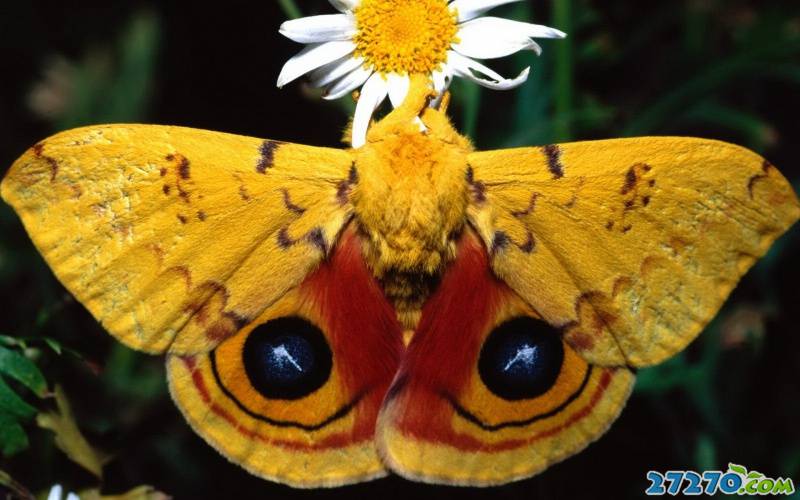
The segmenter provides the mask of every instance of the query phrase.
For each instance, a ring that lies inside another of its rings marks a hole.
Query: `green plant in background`
[[[0,450],[4,456],[10,456],[20,452],[28,447],[28,437],[22,425],[31,421],[37,413],[37,409],[26,401],[22,396],[7,383],[6,379],[12,379],[27,389],[38,398],[44,398],[47,394],[47,384],[43,375],[36,365],[24,355],[23,351],[28,347],[24,340],[3,336],[0,339]]]

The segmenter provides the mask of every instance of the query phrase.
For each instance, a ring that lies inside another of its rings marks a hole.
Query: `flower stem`
[[[279,5],[283,11],[286,16],[291,19],[296,19],[302,17],[302,12],[294,1],[295,0],[278,0]]]
[[[572,26],[572,9],[571,0],[555,0],[553,8],[553,26],[569,34],[568,38],[558,41],[555,45],[555,58],[554,81],[555,111],[554,132],[555,140],[559,142],[568,141],[572,139],[571,121],[573,101],[573,69],[574,63],[573,59]]]

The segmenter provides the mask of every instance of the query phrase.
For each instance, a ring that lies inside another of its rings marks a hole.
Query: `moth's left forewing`
[[[566,340],[589,361],[603,365],[645,366],[658,363],[684,348],[714,315],[742,275],[800,215],[800,206],[791,186],[770,162],[744,148],[715,141],[685,138],[640,138],[576,143],[470,154],[469,179],[474,189],[469,216],[491,253],[493,270],[549,323],[563,329]]]
[[[109,125],[80,128],[56,134],[31,148],[12,166],[2,183],[2,197],[18,212],[31,238],[60,280],[113,335],[133,348],[150,352],[204,353],[249,322],[292,287],[298,284],[328,254],[351,211],[346,199],[351,179],[352,158],[347,151],[291,144],[181,127],[145,125]]]

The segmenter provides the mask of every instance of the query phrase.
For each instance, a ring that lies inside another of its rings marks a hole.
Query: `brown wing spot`
[[[486,200],[486,188],[485,184],[481,181],[477,181],[474,177],[474,171],[472,167],[468,166],[466,173],[466,180],[471,189],[474,202],[477,204],[483,204]]]
[[[192,288],[192,276],[190,271],[187,266],[179,265],[181,266],[173,266],[166,270],[166,272],[174,272],[180,275],[184,279],[187,290]],[[159,253],[163,254],[163,250]]]
[[[186,224],[188,221],[187,217],[183,216],[185,215],[178,214],[177,217],[179,221],[183,224]]]
[[[284,227],[279,230],[277,237],[277,242],[279,246],[283,249],[287,249],[292,246],[296,241],[292,240],[288,233],[288,228]]]
[[[301,241],[305,241],[319,249],[324,254],[328,254],[329,246],[325,238],[323,230],[318,227],[311,230],[299,239],[292,239],[288,231],[288,227],[284,227],[279,230],[277,237],[277,242],[280,248],[287,249]]]
[[[645,196],[642,198],[642,202],[643,206],[648,206],[651,200],[651,197],[649,196]]]
[[[169,185],[165,184],[162,186],[162,190],[165,195],[169,195],[171,190],[171,188]]]
[[[223,284],[215,281],[207,281],[193,290],[191,294],[192,298],[185,307],[185,311],[190,313],[192,320],[205,329],[206,338],[213,341],[221,341],[235,333],[248,323],[249,319],[238,313],[225,310],[229,299],[229,292]]]
[[[51,176],[50,181],[54,182],[59,170],[59,164],[54,158],[47,156],[43,155],[44,148],[44,144],[45,143],[41,142],[36,144],[31,148],[35,157],[43,160],[48,163],[51,171]]]
[[[323,232],[322,228],[314,228],[308,233],[306,237],[309,243],[310,243],[316,247],[324,254],[328,254],[328,245]]]
[[[197,218],[202,222],[204,222],[206,220],[207,216],[205,212],[201,210],[197,212]]]
[[[358,183],[359,178],[355,163],[353,163],[349,171],[347,179],[338,183],[337,188],[337,200],[340,205],[345,205],[349,200],[349,195],[352,187]]]
[[[181,157],[178,167],[178,173],[182,179],[186,180],[190,178],[190,164],[189,160],[185,157]]]
[[[596,291],[591,291],[579,295],[574,304],[576,319],[563,327],[565,339],[575,348],[580,351],[590,350],[594,347],[596,340],[605,332],[612,332],[612,325],[620,319],[612,298],[602,292]]]
[[[615,224],[614,221],[608,221],[605,226],[606,229],[610,231],[613,230]]]
[[[291,200],[290,194],[286,188],[282,188],[283,200],[285,207],[290,211],[299,215],[305,214],[306,209],[295,204]]]
[[[561,148],[557,145],[550,145],[542,146],[542,150],[547,160],[548,168],[554,179],[558,179],[564,177],[564,168],[561,160],[562,152]]]
[[[632,229],[632,225],[628,224],[629,225],[625,225],[622,229],[622,233],[626,233],[630,231]]]
[[[510,239],[506,233],[502,231],[496,231],[493,238],[492,244],[491,253],[494,253],[505,248],[509,243]]]
[[[262,174],[266,173],[267,169],[273,166],[274,162],[274,156],[276,151],[281,144],[280,142],[265,140],[261,145],[259,149],[260,155],[256,168],[257,172]]]
[[[541,193],[534,192],[531,196],[528,206],[524,210],[512,212],[511,215],[518,219],[531,214],[535,209],[537,200]]]
[[[621,194],[625,195],[626,194],[633,190],[636,185],[638,179],[636,173],[635,167],[631,167],[625,175],[625,181],[623,186],[621,190]]]
[[[774,168],[772,164],[768,161],[764,160],[762,164],[762,173],[751,177],[748,181],[747,189],[748,189],[749,196],[752,200],[754,196],[753,190],[757,182],[768,177],[769,175],[769,171]]]
[[[176,163],[176,184],[175,186],[181,199],[186,203],[190,203],[190,193],[184,189],[182,185],[182,181],[190,180],[190,163],[188,159],[179,153],[173,153],[165,156],[167,161]],[[161,168],[162,175],[165,175],[166,169]]]
[[[359,180],[358,172],[356,167],[355,162],[353,162],[349,170],[348,175],[348,182],[351,184],[356,184],[360,181]]]
[[[520,250],[525,253],[532,253],[536,246],[536,242],[532,234],[529,230],[527,234],[527,239],[525,243],[519,246]]]
[[[167,175],[168,171],[168,169],[163,167],[161,168],[160,169],[160,176],[163,177]]]

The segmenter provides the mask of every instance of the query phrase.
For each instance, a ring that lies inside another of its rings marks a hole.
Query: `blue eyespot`
[[[242,355],[244,368],[251,385],[266,398],[273,399],[293,400],[305,397],[322,387],[329,378],[332,367],[332,354],[324,335],[320,329],[306,320],[298,317],[287,317],[272,320],[255,328],[249,335],[245,342]]]
[[[548,391],[554,384],[561,370],[564,356],[563,344],[559,332],[543,321],[527,317],[518,317],[505,322],[492,331],[482,347],[478,363],[478,371],[483,382],[490,391],[501,398],[512,401],[537,397]]]

